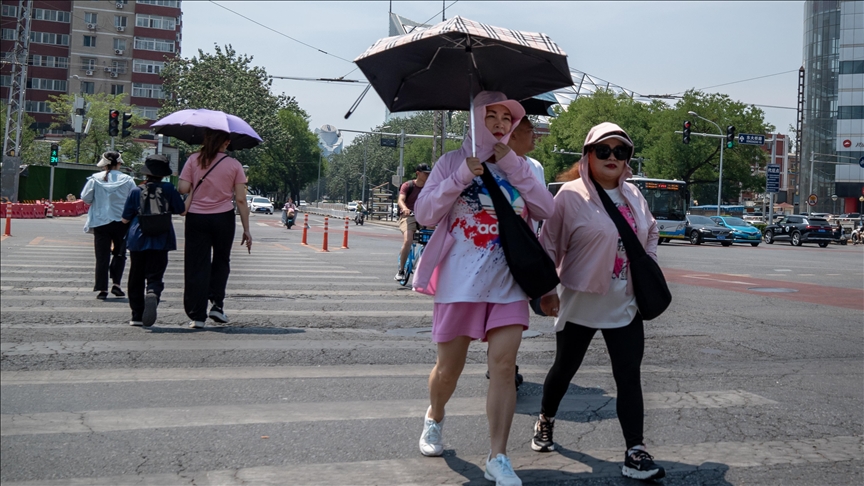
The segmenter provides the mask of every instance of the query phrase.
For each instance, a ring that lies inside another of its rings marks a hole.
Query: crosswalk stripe
[[[307,278],[304,276],[302,280],[290,280],[291,272],[286,271],[283,276],[284,277],[277,280],[271,279],[262,279],[261,275],[243,274],[236,274],[232,273],[229,278],[229,287],[233,285],[259,284],[265,284],[297,286],[306,286],[314,284],[339,285],[357,286],[362,284],[355,282],[340,282],[322,277],[314,278]],[[59,282],[80,283],[82,278],[53,277],[49,278],[3,277],[4,282]],[[337,280],[382,280],[377,276],[354,275],[346,275],[340,274]],[[178,278],[165,278],[164,283],[183,283],[182,274],[177,274]],[[171,277],[175,275],[168,273],[165,277]],[[393,286],[392,280],[387,286]],[[365,282],[361,285],[367,286]],[[321,272],[313,272],[320,274]],[[381,285],[385,285],[382,281]]]
[[[67,384],[171,382],[180,381],[211,380],[295,379],[390,377],[425,377],[429,375],[433,366],[429,364],[406,364],[404,365],[346,365],[324,366],[281,366],[198,368],[169,368],[95,369],[16,371],[0,371],[0,383],[4,386]],[[545,375],[549,370],[549,366],[522,365],[519,372],[524,375]],[[466,364],[461,375],[484,375],[488,369],[486,364]],[[581,366],[578,374],[611,374],[611,366]],[[641,369],[642,373],[669,373],[672,369],[650,365],[643,365]]]
[[[315,463],[288,464],[281,466],[258,466],[233,469],[198,471],[184,470],[178,473],[133,474],[104,477],[70,478],[15,482],[4,481],[4,486],[114,486],[120,484],[133,484],[137,486],[163,486],[167,484],[183,484],[241,486],[252,484],[264,486],[283,486],[289,477],[291,483],[309,486],[404,486],[434,484],[490,484],[483,479],[485,456],[462,457],[449,456],[435,458],[421,457],[321,464]],[[770,441],[712,442],[658,446],[652,447],[652,452],[669,473],[683,474],[715,469],[721,472],[729,468],[749,468],[788,465],[801,466],[860,460],[861,436],[837,436],[833,437]],[[541,454],[518,450],[509,454],[514,469],[526,484],[595,479],[620,477],[623,452],[617,448]]]
[[[421,417],[430,403],[426,397],[422,399],[339,402],[252,404],[220,406],[216,405],[204,405],[192,407],[162,407],[65,412],[53,412],[0,415],[0,436],[70,433],[96,433],[163,428],[193,427],[353,420],[368,420]],[[716,408],[771,405],[776,402],[746,391],[732,390],[726,391],[666,392],[643,394],[645,410],[664,409]],[[602,412],[615,410],[614,396],[570,395],[562,399],[559,412]],[[452,398],[448,404],[447,416],[480,416],[486,414],[486,397]],[[530,414],[539,411],[541,396],[522,397],[516,404],[517,413]]]
[[[238,309],[228,312],[232,315],[248,316],[319,317],[324,318],[367,317],[427,317],[431,319],[432,309],[422,311],[414,310],[374,311],[357,310],[345,311],[332,311],[312,310],[308,311],[294,310],[250,309]],[[62,307],[6,307],[2,308],[2,313],[65,313],[73,315],[103,314],[129,314],[129,308],[125,306],[116,308]],[[165,308],[159,311],[160,316],[167,316],[171,317],[185,315],[182,309]]]
[[[284,289],[257,289],[243,288],[242,292],[231,288],[229,283],[227,298],[245,298],[263,296],[306,296],[310,297],[319,296],[365,296],[398,297],[405,300],[414,300],[421,299],[431,301],[431,297],[402,288],[396,288],[395,284],[387,283],[388,290],[333,290],[311,289],[292,290]],[[8,285],[0,286],[0,290],[9,292],[18,291],[37,293],[86,293],[92,298],[93,291],[91,287],[17,287]],[[162,294],[183,293],[183,288],[166,288]],[[362,284],[365,286],[382,284]],[[8,297],[17,297],[10,293]]]
[[[359,305],[405,305],[415,307],[419,304],[415,301],[407,301],[402,298],[378,298],[374,299],[331,299],[323,303],[320,301],[287,299],[283,302],[294,307],[309,305],[319,308],[324,306]],[[73,296],[63,295],[39,295],[35,294],[17,295],[7,295],[3,297],[4,304],[8,305],[16,303],[23,304],[35,301],[44,302],[54,301],[61,302],[84,302],[91,303],[95,300],[92,291],[87,295],[77,295]],[[235,307],[239,301],[244,305],[261,305],[255,299],[239,297],[234,297],[226,296],[225,302],[235,302],[230,307]],[[164,302],[160,304],[159,309],[171,309],[170,304],[166,307]],[[430,299],[428,303],[431,309],[432,303]]]
[[[360,274],[360,271],[352,270],[341,270],[331,269],[328,265],[327,268],[321,268],[323,265],[317,265],[318,269],[288,265],[283,268],[257,269],[253,269],[257,272],[278,272],[283,274],[298,273],[326,273],[339,274],[341,279],[343,274]],[[58,269],[52,270],[36,270],[8,271],[4,270],[4,275],[57,275]],[[254,277],[259,275],[242,273],[242,270],[252,270],[241,267],[236,271],[231,273],[229,277]],[[73,275],[85,275],[92,276],[93,270],[88,271],[75,271],[63,272],[64,275],[68,274]],[[168,276],[184,276],[183,272],[168,271],[163,275]],[[368,278],[379,278],[377,277],[365,277]]]

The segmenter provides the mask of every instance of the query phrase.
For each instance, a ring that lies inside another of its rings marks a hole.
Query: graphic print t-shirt
[[[624,327],[632,321],[637,311],[635,296],[626,294],[629,263],[624,245],[619,235],[617,242],[617,252],[610,277],[611,281],[607,293],[603,295],[575,291],[559,285],[558,291],[561,304],[558,317],[555,322],[556,331],[563,329],[566,322],[570,322],[597,329]],[[620,212],[635,231],[636,227],[635,220],[619,188],[606,191]]]
[[[455,202],[452,223],[448,229],[455,242],[448,255],[439,266],[439,283],[435,297],[436,303],[475,302],[509,303],[528,299],[526,295],[512,277],[501,246],[498,231],[498,221],[492,200],[481,178],[477,176]],[[501,190],[517,214],[521,214],[524,208],[524,201],[520,193],[505,178],[503,173],[493,164],[486,164],[500,187],[492,190]]]

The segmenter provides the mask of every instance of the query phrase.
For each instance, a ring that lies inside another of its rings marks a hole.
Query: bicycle
[[[426,245],[433,234],[433,230],[425,228],[421,228],[414,233],[413,240],[410,250],[405,263],[404,270],[403,279],[397,280],[400,285],[405,286],[409,285],[411,274],[415,271],[416,264],[419,260],[424,250]]]

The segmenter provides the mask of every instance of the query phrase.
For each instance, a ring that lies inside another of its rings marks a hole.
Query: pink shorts
[[[522,325],[525,331],[529,326],[529,304],[527,300],[503,304],[479,302],[435,303],[433,310],[432,341],[437,343],[448,342],[459,336],[467,336],[473,339],[480,339],[485,342],[487,333],[493,329],[513,325]]]

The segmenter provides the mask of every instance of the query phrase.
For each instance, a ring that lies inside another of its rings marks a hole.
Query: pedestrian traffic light
[[[51,144],[50,149],[50,157],[49,161],[50,165],[54,166],[58,165],[59,161],[59,144]]]
[[[691,122],[689,121],[684,121],[683,128],[683,138],[682,140],[684,144],[689,144],[690,142],[691,128]]]
[[[118,135],[119,133],[120,112],[117,110],[109,110],[109,121],[108,130],[109,136],[113,137]]]
[[[734,145],[735,133],[735,127],[730,125],[731,126],[727,126],[726,141],[726,147],[731,149]]]
[[[122,116],[122,128],[121,137],[127,137],[131,135],[130,127],[131,129],[132,124],[129,120],[133,117],[132,113],[124,113]]]

